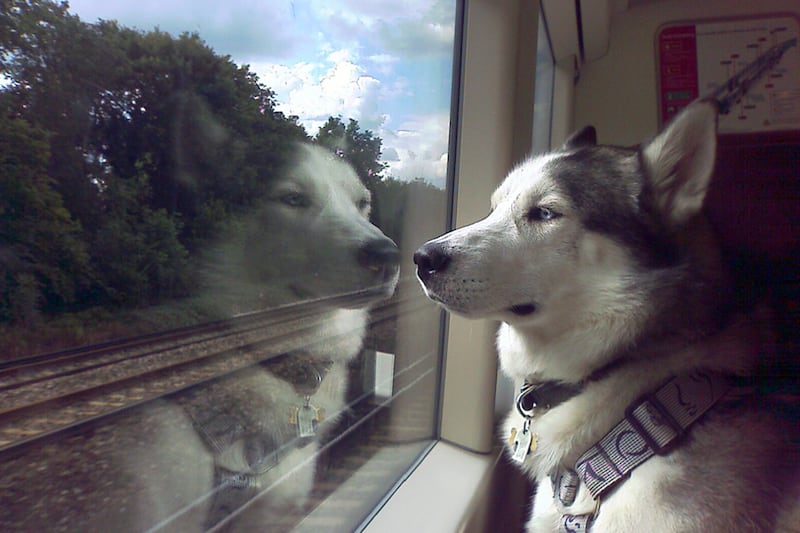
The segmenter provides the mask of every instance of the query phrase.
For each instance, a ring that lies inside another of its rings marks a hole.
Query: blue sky
[[[449,122],[450,86],[455,0],[213,0],[70,0],[70,11],[88,23],[98,19],[117,20],[122,25],[143,30],[160,29],[177,35],[185,31],[196,32],[218,53],[230,55],[236,63],[249,65],[264,84],[276,91],[280,110],[298,117],[311,135],[331,115],[357,119],[362,129],[370,129],[384,140],[383,160],[389,165],[388,174],[401,179],[423,178],[440,186],[444,182]]]

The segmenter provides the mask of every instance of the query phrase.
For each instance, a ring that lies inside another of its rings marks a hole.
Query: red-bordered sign
[[[656,44],[659,84],[659,118],[662,124],[693,100],[711,93],[727,80],[753,61],[774,45],[794,38],[800,43],[800,22],[794,15],[772,15],[763,17],[669,23],[661,27],[657,33]],[[800,129],[800,44],[787,50],[780,62],[751,88],[745,97],[729,113],[720,119],[720,133],[745,133]]]

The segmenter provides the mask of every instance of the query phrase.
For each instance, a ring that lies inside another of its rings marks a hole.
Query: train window
[[[535,49],[535,67],[533,85],[533,102],[532,125],[530,125],[531,139],[530,146],[525,147],[525,153],[519,155],[523,157],[545,153],[551,149],[551,145],[556,65],[544,14],[539,5],[538,14],[535,18],[537,26]],[[512,407],[519,384],[513,383],[511,379],[502,372],[498,372],[495,393],[495,419],[503,419]]]
[[[159,2],[23,0],[3,3],[0,24],[0,497],[0,530],[56,531],[354,530],[437,440],[442,318],[417,287],[410,257],[420,242],[447,229],[447,178],[453,60],[457,41],[456,0],[415,0],[413,8],[390,1]]]
[[[535,77],[535,102],[533,118],[533,139],[532,154],[540,154],[550,150],[552,117],[553,111],[553,98],[555,71],[555,63],[544,16],[540,12],[537,34],[537,51]]]

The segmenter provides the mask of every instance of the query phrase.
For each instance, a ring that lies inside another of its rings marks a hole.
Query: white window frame
[[[460,87],[453,119],[457,121],[455,140],[455,175],[452,227],[459,227],[486,216],[491,194],[509,170],[530,152],[532,141],[537,34],[540,0],[465,0],[460,76]],[[367,533],[482,531],[481,516],[486,507],[491,475],[499,454],[495,429],[494,404],[498,367],[494,342],[497,322],[476,321],[450,315],[445,336],[441,405],[440,439],[364,528]],[[560,144],[572,126],[574,68],[579,63],[573,54],[556,57],[551,145]],[[560,2],[543,6],[557,11],[559,4],[574,13],[572,2]]]
[[[550,146],[559,146],[576,126],[591,123],[607,129],[614,125],[607,120],[607,106],[596,107],[597,94],[610,94],[617,81],[596,72],[624,60],[610,52],[610,16],[629,7],[626,0],[463,0],[467,3],[456,153],[455,227],[485,216],[491,191],[530,145],[536,31],[540,6],[546,20],[555,60]],[[445,348],[441,438],[365,529],[369,533],[443,533],[454,532],[481,533],[492,529],[480,519],[486,512],[492,471],[497,459],[491,414],[497,368],[493,341],[495,325],[451,317]],[[655,31],[658,24],[671,19],[709,17],[723,8],[724,0],[707,3],[678,0],[637,6],[637,10],[618,20],[617,39],[621,40]],[[740,5],[729,16],[768,12],[797,12],[796,4],[788,0],[768,0],[766,4]],[[642,113],[637,121],[624,123],[626,132],[642,130],[636,138],[655,130],[655,114]],[[625,59],[635,59],[634,69],[652,72],[653,53],[645,49],[635,49]],[[653,79],[637,88],[637,99],[654,101],[649,108],[655,110]],[[592,80],[576,94],[573,87],[580,69]],[[580,8],[583,34],[578,38],[576,6]]]

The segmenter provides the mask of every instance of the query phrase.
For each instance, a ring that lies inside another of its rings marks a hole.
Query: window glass
[[[535,88],[533,138],[532,154],[539,154],[550,151],[552,108],[555,66],[546,23],[543,12],[540,10],[537,35],[537,54],[535,76]]]
[[[540,8],[538,20],[536,63],[535,67],[534,108],[532,130],[532,143],[530,155],[542,154],[550,150],[555,66],[552,50],[543,11]],[[512,408],[519,384],[515,384],[512,379],[503,373],[499,372],[496,386],[494,408],[495,420],[503,419]]]
[[[452,63],[456,31],[456,0],[328,0],[131,2],[123,0],[16,0],[3,3],[0,23],[0,531],[280,531],[297,530],[351,531],[363,521],[436,438],[441,313],[418,290],[410,257],[421,241],[445,230]]]

